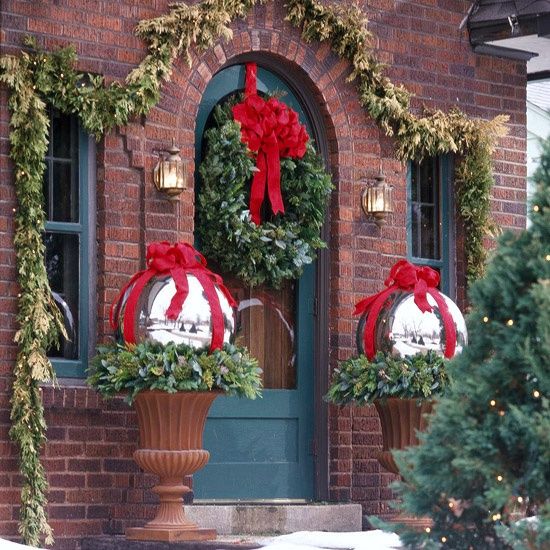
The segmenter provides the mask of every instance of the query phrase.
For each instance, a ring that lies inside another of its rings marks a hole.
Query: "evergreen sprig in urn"
[[[150,244],[147,251],[147,268],[135,274],[121,292],[111,308],[111,322],[120,342],[100,347],[90,369],[88,383],[107,398],[121,392],[137,411],[141,446],[134,452],[134,458],[140,467],[160,477],[160,482],[152,490],[159,495],[160,504],[156,517],[143,527],[129,528],[126,534],[130,539],[174,541],[183,540],[205,540],[217,537],[214,529],[202,529],[187,519],[184,513],[182,496],[191,489],[182,482],[184,476],[192,475],[209,461],[209,453],[202,448],[202,437],[208,411],[215,398],[222,393],[255,399],[260,395],[261,385],[260,371],[256,360],[250,357],[247,350],[231,343],[235,327],[234,308],[236,304],[220,276],[210,271],[203,256],[189,244],[160,242]]]

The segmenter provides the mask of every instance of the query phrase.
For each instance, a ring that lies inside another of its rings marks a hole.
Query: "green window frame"
[[[407,176],[407,258],[414,264],[431,267],[441,273],[440,289],[451,298],[455,297],[456,288],[454,262],[455,241],[453,217],[452,184],[451,180],[453,159],[450,154],[426,158],[421,162],[409,161]]]
[[[95,145],[92,138],[82,129],[76,117],[61,114],[50,108],[49,146],[45,160],[46,164],[43,186],[46,216],[44,239],[46,246],[46,266],[54,297],[64,316],[69,339],[62,338],[58,349],[48,351],[48,355],[59,378],[85,378],[90,351],[95,343],[94,329],[95,325],[93,301],[90,290],[95,286],[94,271],[90,269],[94,252],[95,224],[91,218],[95,215],[95,196],[92,192],[95,175],[93,171],[95,164],[91,161],[95,156]]]

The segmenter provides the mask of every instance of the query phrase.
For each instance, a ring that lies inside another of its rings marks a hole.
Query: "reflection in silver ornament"
[[[434,311],[430,312],[422,312],[414,302],[414,293],[399,291],[390,295],[384,303],[376,321],[375,332],[375,350],[390,354],[396,357],[412,356],[418,353],[425,353],[431,350],[442,356],[445,354],[446,338],[443,319],[435,300],[431,295],[427,293],[427,301]],[[455,355],[460,354],[467,342],[467,331],[464,317],[454,302],[444,294],[440,293],[446,304],[456,330],[456,342]],[[357,333],[357,344],[359,353],[364,354],[364,333],[367,315],[363,315],[359,322]]]
[[[134,331],[136,336],[136,342],[151,341],[163,344],[171,342],[178,344],[185,344],[196,349],[210,346],[212,338],[212,327],[210,307],[202,286],[196,277],[188,274],[187,279],[189,287],[188,295],[177,318],[173,320],[166,317],[166,312],[176,291],[176,287],[172,277],[164,275],[154,277],[148,282],[139,296],[136,308]],[[235,313],[224,294],[216,287],[216,293],[222,309],[224,328],[224,344],[232,341],[235,329]],[[123,339],[124,316],[126,303],[133,287],[130,287],[122,299],[120,307],[120,313],[118,321],[118,333],[119,339]]]

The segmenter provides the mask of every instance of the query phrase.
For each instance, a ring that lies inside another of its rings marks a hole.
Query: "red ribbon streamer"
[[[432,312],[432,307],[428,304],[427,293],[433,297],[441,314],[446,334],[445,357],[450,358],[454,356],[456,345],[456,328],[448,307],[442,295],[436,288],[440,279],[439,273],[428,267],[418,267],[405,260],[399,260],[391,269],[390,274],[384,283],[387,288],[358,302],[355,308],[354,315],[367,314],[366,324],[363,336],[365,353],[371,361],[374,357],[376,352],[375,345],[375,333],[376,323],[381,309],[388,297],[395,292],[401,290],[414,292],[414,302],[422,312]]]
[[[248,63],[246,67],[245,88],[245,100],[232,108],[234,119],[241,124],[241,139],[257,157],[256,166],[258,170],[253,177],[250,195],[250,210],[252,221],[259,226],[261,222],[261,208],[267,191],[273,214],[285,212],[280,183],[280,157],[302,158],[306,151],[306,144],[309,139],[305,126],[300,124],[297,113],[275,98],[271,98],[267,101],[258,95],[256,79],[258,66],[254,63]]]
[[[212,323],[212,339],[210,347],[210,352],[223,347],[224,331],[224,319],[219,299],[216,290],[216,285],[227,299],[231,307],[236,307],[236,303],[228,290],[224,285],[221,277],[206,268],[207,263],[204,257],[188,243],[177,243],[173,245],[164,241],[151,243],[148,247],[146,258],[148,268],[135,274],[120,292],[110,309],[110,323],[114,331],[118,325],[121,301],[128,290],[129,292],[124,315],[123,333],[126,343],[136,343],[135,328],[135,317],[138,300],[146,284],[156,275],[170,275],[175,282],[176,292],[171,301],[166,313],[167,318],[174,320],[178,317],[189,292],[187,275],[195,276],[203,288],[211,311]]]

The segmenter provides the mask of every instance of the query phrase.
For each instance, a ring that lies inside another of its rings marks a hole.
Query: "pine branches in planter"
[[[366,356],[362,355],[342,361],[334,371],[332,381],[326,399],[331,402],[340,405],[344,405],[352,403],[358,406],[372,404],[375,400],[393,397],[408,399],[428,400],[444,392],[449,382],[446,367],[448,361],[433,351],[424,354],[420,353],[415,355],[402,358],[397,358],[379,351],[373,360],[369,361]]]
[[[171,343],[164,345],[148,342],[135,345],[116,344],[109,346],[101,346],[89,370],[88,384],[93,387],[104,397],[111,397],[119,393],[126,394],[126,401],[131,404],[139,392],[145,390],[159,390],[171,393],[179,391],[203,391],[220,390],[227,394],[254,399],[260,396],[261,382],[259,366],[256,359],[250,357],[246,349],[229,344],[210,353],[207,349],[198,350],[182,344],[178,345]]]

